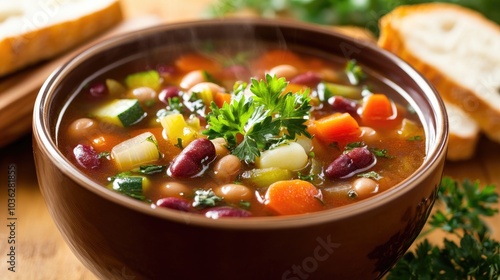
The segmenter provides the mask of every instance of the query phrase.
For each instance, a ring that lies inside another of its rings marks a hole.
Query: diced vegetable
[[[422,140],[423,138],[424,133],[422,128],[415,122],[411,120],[405,118],[402,122],[401,127],[398,131],[398,134],[403,138],[409,140]]]
[[[118,126],[127,127],[132,125],[140,120],[144,117],[145,113],[137,99],[116,99],[99,108],[92,114],[101,120]]]
[[[139,200],[144,200],[145,198],[143,191],[149,184],[148,178],[141,176],[117,176],[112,183],[112,189],[119,192]]]
[[[327,116],[313,122],[313,124],[309,127],[310,133],[315,135],[319,139],[327,143],[338,142],[348,142],[353,140],[360,136],[361,131],[357,122],[349,113],[337,113]]]
[[[180,56],[175,62],[175,64],[180,71],[184,72],[188,72],[201,69],[205,71],[211,72],[215,72],[220,70],[221,66],[214,60],[200,54],[196,53],[190,53]]]
[[[397,115],[397,109],[395,105],[386,95],[382,94],[371,94],[365,98],[362,109],[361,117],[364,124],[371,126],[376,126],[387,125],[391,121],[396,119]]]
[[[191,94],[195,94],[197,99],[201,99],[205,105],[206,106],[208,107],[213,100],[214,102],[214,94],[215,96],[218,92],[222,92],[225,90],[216,84],[209,82],[203,82],[195,85],[189,89],[189,93]]]
[[[161,85],[161,79],[160,75],[157,71],[153,70],[148,70],[150,71],[145,71],[132,74],[126,77],[125,82],[126,86],[130,89],[132,89],[140,87],[149,87],[155,90],[159,89]]]
[[[248,182],[249,185],[252,185],[258,188],[264,188],[268,187],[273,183],[277,181],[288,180],[292,179],[293,174],[290,170],[276,167],[270,167],[272,168],[258,169],[254,169],[246,171],[242,174],[242,178],[244,182]]]
[[[142,164],[149,163],[157,160],[161,157],[156,140],[153,134],[149,132],[145,132],[121,143],[115,146],[111,151],[111,157],[120,171],[129,170]]]
[[[106,79],[106,85],[108,89],[110,95],[113,96],[118,97],[122,94],[126,92],[126,88],[119,82],[113,79]]]
[[[316,188],[312,183],[302,180],[288,180],[284,181],[279,181],[270,185],[265,195],[265,203],[268,208],[280,215],[288,215],[301,214],[319,211],[325,208],[323,207],[321,191]]]
[[[186,146],[190,143],[197,138],[197,130],[187,124],[182,114],[172,114],[164,116],[160,119],[160,123],[164,129],[164,133],[168,141],[173,145],[179,145],[179,141],[182,146],[181,148]]]
[[[293,171],[302,169],[307,165],[308,157],[303,147],[299,143],[293,142],[288,142],[270,150],[263,151],[256,161],[256,166],[259,168],[267,168],[276,167],[286,169]]]
[[[336,96],[340,96],[345,97],[351,99],[362,99],[362,89],[358,87],[354,86],[344,85],[334,83],[324,82],[318,85],[318,92],[321,101],[326,101],[329,97]]]
[[[223,108],[222,107],[224,103],[230,104],[231,102],[232,94],[228,93],[218,92],[214,94],[214,101],[219,108]]]

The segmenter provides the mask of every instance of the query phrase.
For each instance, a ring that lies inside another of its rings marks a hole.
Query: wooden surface
[[[27,134],[11,144],[0,149],[0,251],[0,279],[96,279],[93,275],[81,264],[64,242],[50,216],[38,189],[34,165],[32,156],[31,135]],[[487,184],[494,184],[500,187],[500,145],[483,138],[480,142],[476,157],[469,161],[455,163],[447,162],[444,174],[460,180],[466,178],[480,181],[482,185]],[[160,17],[168,22],[198,18],[210,0],[159,1],[155,0],[125,0],[123,6],[127,18],[139,18],[146,14],[152,14]],[[16,180],[16,203],[14,217],[8,215],[7,196],[7,183],[8,171],[15,167]],[[9,271],[8,255],[10,251],[8,240],[11,234],[7,226],[11,221],[15,221],[15,248],[16,259],[15,268],[16,272]],[[493,230],[494,239],[500,239],[500,223],[489,220]],[[436,234],[430,237],[437,242],[444,237]],[[9,216],[17,220],[8,220]]]

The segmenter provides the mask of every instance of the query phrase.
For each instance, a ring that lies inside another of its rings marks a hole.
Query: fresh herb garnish
[[[490,217],[499,212],[491,206],[498,202],[499,195],[495,191],[495,186],[489,185],[480,189],[478,182],[473,183],[467,180],[460,184],[446,176],[442,181],[439,190],[439,202],[443,202],[444,210],[439,209],[431,216],[428,222],[430,229],[419,236],[423,236],[432,231],[441,230],[458,238],[458,242],[446,239],[441,247],[433,245],[426,239],[417,245],[414,252],[408,252],[396,265],[386,279],[500,279],[500,242],[491,239],[489,230],[482,217]]]
[[[260,152],[266,150],[287,140],[293,139],[298,135],[303,135],[311,137],[306,128],[305,122],[308,118],[311,106],[307,92],[303,93],[284,93],[287,83],[285,79],[266,75],[266,79],[259,81],[253,79],[250,88],[253,95],[247,98],[243,93],[244,84],[239,85],[235,90],[235,95],[230,104],[225,103],[220,109],[213,102],[211,105],[211,112],[207,114],[208,129],[203,132],[210,139],[222,137],[226,140],[232,153],[248,163],[254,162],[256,157],[260,156]],[[242,136],[242,141],[238,143],[237,138]]]
[[[360,141],[358,142],[353,142],[346,144],[345,148],[344,153],[348,153],[350,151],[355,148],[362,147],[366,146],[364,142]]]
[[[298,171],[298,175],[297,175],[300,180],[302,180],[312,182],[314,179],[315,178],[315,174],[303,174],[299,172]]]
[[[200,189],[195,191],[194,198],[194,202],[193,200],[192,206],[199,209],[216,206],[218,203],[222,201],[222,198],[216,195],[211,189],[207,190]]]
[[[423,140],[422,136],[418,135],[410,137],[406,140],[411,141],[421,141]]]
[[[98,157],[99,159],[104,158],[108,158],[110,156],[110,152],[106,151],[102,152],[101,151],[98,155]]]
[[[369,149],[376,157],[389,158],[393,158],[393,156],[389,155],[387,150],[386,149],[370,148]]]
[[[242,201],[239,202],[239,206],[244,209],[248,209],[246,210],[250,209],[251,205],[251,202],[242,200]]]
[[[379,180],[384,177],[382,176],[376,172],[375,171],[371,171],[369,172],[363,173],[356,175],[359,177],[361,177],[373,179],[378,181]]]
[[[366,80],[366,75],[363,71],[362,67],[361,66],[357,64],[356,60],[349,60],[346,65],[345,69],[345,73],[346,73],[349,80],[352,85],[357,85],[361,83],[365,78]]]
[[[163,171],[165,167],[166,166],[160,165],[142,165],[139,167],[139,171],[140,173],[150,175],[150,174],[159,173]]]

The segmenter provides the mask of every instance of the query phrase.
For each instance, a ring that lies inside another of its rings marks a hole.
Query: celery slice
[[[285,180],[289,180],[293,178],[293,172],[283,168],[271,167],[272,168],[255,169],[243,172],[242,177],[242,181],[258,188],[266,188],[273,183],[277,181]]]
[[[111,157],[116,164],[119,170],[124,171],[129,170],[142,164],[149,163],[158,160],[161,155],[158,149],[158,145],[154,136],[151,132],[146,132],[120,143],[111,149]]]

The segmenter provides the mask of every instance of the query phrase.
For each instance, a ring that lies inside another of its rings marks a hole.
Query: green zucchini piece
[[[144,200],[145,198],[143,192],[144,188],[148,186],[148,179],[142,176],[128,176],[124,177],[118,176],[120,177],[115,178],[112,184],[112,189],[126,195],[139,200]]]
[[[161,77],[159,73],[157,71],[153,70],[148,70],[150,71],[145,71],[136,73],[129,75],[125,78],[125,83],[129,90],[130,89],[134,89],[140,87],[148,87],[157,90],[160,88],[161,84]]]
[[[275,167],[269,167],[271,168],[255,169],[249,171],[245,171],[242,175],[242,181],[258,188],[266,188],[273,183],[277,181],[285,180],[289,180],[293,178],[293,173],[287,169]]]
[[[340,96],[345,97],[351,99],[362,99],[362,88],[354,86],[344,85],[333,83],[323,82],[318,85],[318,91],[322,93],[323,96],[320,96],[321,101],[327,101],[329,97],[336,96]]]
[[[97,118],[103,121],[114,124],[118,126],[128,127],[142,119],[145,113],[137,99],[116,99],[98,109],[93,113]]]

